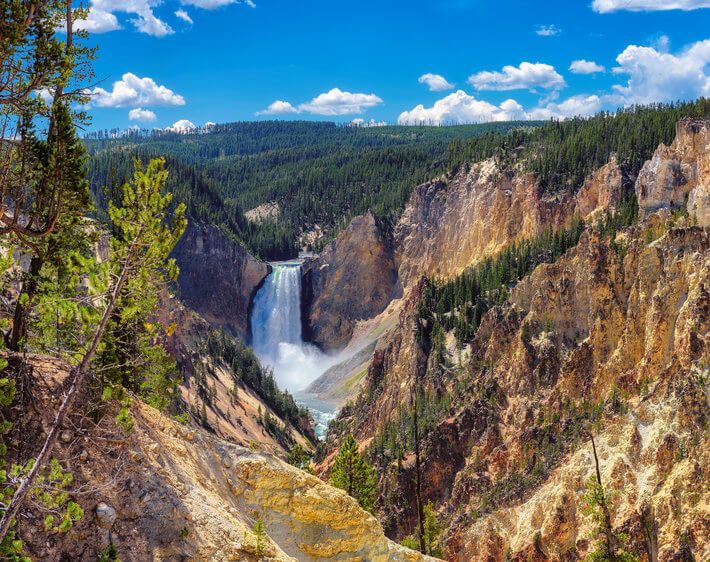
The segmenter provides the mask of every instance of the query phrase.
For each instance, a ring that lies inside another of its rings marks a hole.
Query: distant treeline
[[[390,223],[397,219],[414,186],[470,162],[495,157],[503,168],[516,162],[540,176],[541,189],[550,192],[579,188],[587,175],[607,162],[611,153],[615,153],[624,171],[633,178],[660,143],[672,143],[676,122],[682,117],[710,116],[710,100],[702,99],[694,102],[633,107],[588,118],[541,122],[513,122],[443,127],[420,126],[344,127],[322,122],[248,122],[227,124],[188,134],[162,131],[158,134],[134,134],[112,139],[110,132],[85,140],[90,156],[90,182],[100,208],[105,204],[104,186],[123,182],[131,171],[133,157],[167,156],[171,176],[167,185],[179,201],[185,201],[193,218],[215,224],[265,260],[292,257],[297,253],[301,234],[318,224],[331,237],[354,216],[370,210]],[[279,204],[280,216],[257,225],[247,222],[243,212],[273,200]]]
[[[133,157],[167,156],[168,186],[178,201],[185,201],[193,218],[216,224],[259,256],[268,259],[292,257],[298,250],[298,239],[304,229],[317,224],[327,231],[341,228],[353,216],[372,210],[380,217],[397,216],[414,186],[446,170],[445,156],[450,141],[495,132],[504,133],[514,128],[532,126],[536,123],[517,122],[449,127],[339,127],[332,123],[306,122],[255,122],[218,125],[206,132],[191,134],[165,133],[155,136],[130,135],[119,138],[98,138],[85,140],[90,157],[89,170],[90,183],[99,208],[106,208],[105,186],[118,186],[132,174]],[[244,219],[243,212],[271,200],[280,203],[279,221],[269,220],[255,226]]]
[[[496,157],[503,166],[516,161],[524,163],[524,168],[539,175],[541,188],[548,192],[556,192],[565,188],[578,189],[588,175],[608,162],[610,154],[615,153],[622,170],[632,177],[636,177],[645,161],[649,159],[660,143],[669,144],[674,140],[676,122],[683,117],[710,117],[710,99],[702,98],[693,102],[630,107],[613,112],[603,112],[589,118],[575,118],[564,121],[550,121],[537,128],[515,129],[505,134],[492,132],[475,139],[457,139],[450,144],[446,159],[447,163],[454,168],[466,163]]]

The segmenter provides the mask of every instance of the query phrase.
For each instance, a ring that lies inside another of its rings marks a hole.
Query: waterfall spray
[[[251,320],[253,349],[263,365],[272,369],[277,383],[281,387],[293,392],[301,391],[326,370],[339,361],[338,357],[325,354],[315,346],[302,340],[301,309],[301,267],[299,263],[272,263],[272,272],[267,278],[254,299]]]

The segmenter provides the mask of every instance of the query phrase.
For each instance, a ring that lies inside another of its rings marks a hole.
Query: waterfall
[[[297,344],[302,343],[301,330],[300,297],[301,285],[301,269],[299,264],[273,264],[272,272],[266,279],[263,286],[256,295],[254,300],[251,323],[254,351],[260,356],[273,359],[280,343]]]
[[[329,421],[335,417],[335,411],[331,406],[303,392],[306,387],[329,368],[342,360],[336,355],[326,355],[315,346],[302,340],[301,309],[301,266],[299,262],[272,263],[272,272],[254,297],[251,316],[252,343],[254,351],[263,366],[272,369],[278,387],[291,391],[298,403],[309,408],[314,417],[316,434],[320,437],[324,436]]]
[[[298,262],[272,263],[272,272],[266,279],[254,298],[251,318],[252,342],[254,351],[263,365],[272,369],[278,386],[294,393],[300,392],[327,369],[339,361],[337,357],[324,354],[317,347],[302,340],[301,309],[301,266]]]

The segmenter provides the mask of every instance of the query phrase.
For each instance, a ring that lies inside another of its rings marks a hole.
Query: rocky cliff
[[[356,217],[349,226],[318,258],[307,261],[304,267],[304,285],[306,292],[304,321],[307,335],[324,347],[342,347],[348,342],[357,321],[369,319],[384,311],[390,301],[413,287],[421,276],[436,278],[450,278],[484,257],[495,253],[515,241],[532,237],[546,228],[558,229],[568,225],[575,215],[586,219],[601,210],[614,207],[630,183],[619,167],[612,154],[609,163],[590,176],[577,193],[567,190],[551,195],[543,193],[534,175],[513,169],[501,170],[493,159],[464,166],[457,172],[417,186],[394,228],[391,241],[383,236],[372,215]]]
[[[663,208],[687,206],[687,210],[701,226],[710,226],[710,138],[710,121],[699,119],[683,119],[678,123],[674,142],[669,147],[662,145],[658,148],[652,158],[643,166],[636,185],[636,190],[642,215]]]
[[[364,339],[379,339],[379,346],[384,348],[392,319],[406,302],[395,299],[412,290],[423,275],[431,279],[449,279],[483,258],[494,254],[514,242],[532,237],[547,228],[558,229],[569,225],[575,216],[588,219],[605,210],[614,208],[632,182],[621,171],[615,157],[611,155],[608,163],[592,174],[576,193],[568,189],[552,195],[543,193],[534,174],[520,172],[516,167],[502,171],[493,159],[464,166],[457,172],[417,186],[394,228],[391,242],[383,240],[371,215],[354,219],[346,231],[330,244],[322,256],[306,263],[304,282],[307,291],[304,311],[304,332],[324,347],[342,347],[354,333],[361,332]],[[324,398],[337,392],[341,399],[355,396],[359,387],[361,367],[356,370],[342,369],[314,385]],[[387,314],[373,320],[360,331],[356,326],[384,311],[389,303],[387,295],[394,300]],[[344,385],[350,390],[346,395],[342,391]],[[347,384],[356,377],[358,384]]]
[[[710,364],[710,233],[703,220],[707,189],[708,121],[682,121],[671,149],[660,147],[637,179],[635,189],[643,220],[609,239],[599,225],[588,227],[578,244],[555,263],[539,266],[512,290],[506,303],[494,307],[485,315],[473,340],[459,350],[446,335],[444,352],[437,356],[416,311],[428,281],[411,282],[396,328],[373,359],[357,399],[343,409],[328,439],[332,451],[343,434],[351,430],[379,464],[381,498],[380,511],[387,534],[400,539],[413,532],[417,521],[414,487],[416,467],[411,440],[415,394],[420,409],[422,497],[434,503],[444,524],[445,557],[450,560],[577,559],[590,553],[592,522],[583,512],[582,493],[594,467],[589,436],[597,438],[603,483],[617,498],[612,510],[613,525],[628,535],[631,550],[650,560],[708,559],[710,543],[706,522],[707,455],[707,384]],[[525,176],[490,177],[467,197],[485,197],[491,205],[481,219],[494,225],[466,224],[459,234],[444,222],[465,217],[465,183],[479,183],[489,164],[475,164],[455,178],[419,187],[406,214],[412,227],[395,229],[398,248],[412,248],[399,254],[400,281],[424,275],[447,276],[518,237],[549,225],[559,226],[576,213],[595,223],[594,217],[614,206],[628,185],[612,158],[575,193],[557,196],[557,207],[536,194],[533,181]],[[450,238],[461,252],[454,259],[442,244]],[[495,210],[500,205],[518,218],[514,225]],[[516,215],[516,192],[527,202]],[[458,202],[446,213],[448,191]],[[440,237],[434,224],[450,231]],[[677,164],[682,173],[668,174]]]
[[[311,449],[314,436],[310,420],[305,418],[293,424],[284,419],[253,389],[224,361],[207,353],[205,342],[216,331],[204,319],[172,295],[165,293],[161,297],[161,304],[158,315],[161,325],[171,327],[162,344],[175,361],[183,379],[180,387],[181,397],[185,404],[213,434],[243,446],[258,442],[263,449],[284,457],[296,442],[307,450]],[[266,413],[287,429],[283,435],[275,435],[268,432],[260,420]],[[234,346],[241,346],[240,342],[233,342]]]
[[[344,493],[270,455],[231,444],[194,427],[181,425],[134,399],[131,414],[135,426],[128,435],[113,422],[114,406],[102,404],[89,417],[78,412],[69,419],[55,455],[74,475],[71,495],[84,508],[84,518],[67,533],[45,533],[36,522],[43,519],[32,507],[20,520],[19,527],[29,555],[38,560],[96,561],[111,540],[124,561],[167,561],[297,560],[308,561],[327,560],[418,561],[426,558],[386,539],[378,522]],[[58,391],[66,379],[70,367],[50,358],[33,358],[32,375],[43,390],[35,393],[35,407],[24,422],[32,422],[21,446],[32,448],[31,435],[49,422],[62,393]],[[264,522],[266,534],[260,538],[252,531],[257,518]],[[82,398],[85,404],[93,403],[90,395]]]
[[[370,318],[382,312],[398,293],[397,276],[391,237],[377,222],[372,213],[354,218],[349,226],[315,258],[307,260],[303,266],[303,305],[304,337],[326,349],[336,349],[344,347],[351,339],[356,322]]]
[[[251,300],[257,289],[269,272],[269,266],[253,257],[243,246],[231,240],[218,228],[190,222],[187,230],[174,249],[172,256],[176,259],[180,269],[178,281],[180,298],[214,327],[221,327],[246,340],[249,335],[249,314]]]

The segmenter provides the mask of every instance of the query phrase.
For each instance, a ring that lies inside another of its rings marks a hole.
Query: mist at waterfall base
[[[255,353],[264,367],[270,368],[279,387],[292,393],[297,402],[311,410],[316,424],[316,432],[319,436],[323,435],[329,421],[333,419],[336,413],[332,406],[305,392],[306,388],[329,368],[342,360],[339,356],[324,353],[317,347],[302,340],[301,309],[301,265],[297,262],[272,263],[272,272],[266,279],[254,298],[251,317],[252,345]]]

